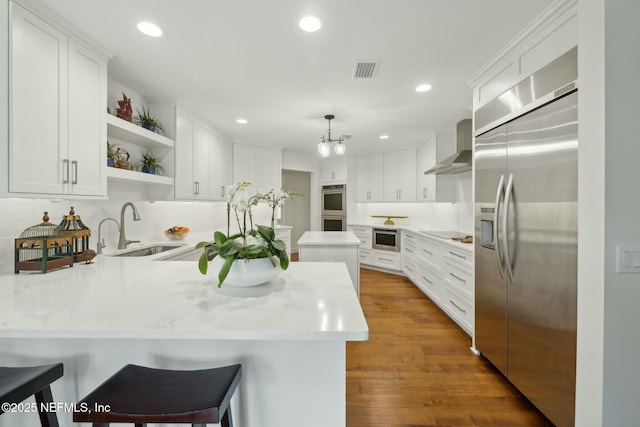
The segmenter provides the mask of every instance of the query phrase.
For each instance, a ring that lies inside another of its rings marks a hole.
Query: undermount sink
[[[193,248],[193,249],[186,251],[182,251],[178,253],[174,254],[167,255],[162,257],[156,258],[156,260],[161,261],[198,261],[203,251],[201,248],[197,249]],[[208,257],[210,261],[215,257],[216,253],[210,253]]]
[[[113,255],[111,256],[118,257],[141,257],[153,255],[157,254],[178,248],[184,245],[154,245],[119,253]]]

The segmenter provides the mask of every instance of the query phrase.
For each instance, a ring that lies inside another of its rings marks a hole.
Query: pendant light
[[[330,156],[331,152],[330,144],[333,142],[337,143],[334,148],[334,151],[336,155],[340,156],[344,155],[346,151],[346,147],[343,143],[344,141],[342,137],[335,139],[331,139],[331,131],[330,122],[335,118],[334,115],[325,115],[324,117],[328,122],[328,126],[327,137],[323,136],[321,137],[321,141],[317,147],[319,153],[322,158],[326,158]]]

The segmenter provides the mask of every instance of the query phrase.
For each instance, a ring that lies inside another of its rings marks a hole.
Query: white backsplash
[[[98,240],[98,224],[103,218],[110,217],[120,221],[121,206],[128,200],[100,200],[96,201],[33,199],[0,199],[0,273],[13,273],[14,253],[14,240],[27,228],[42,222],[43,211],[48,211],[51,223],[58,224],[72,206],[83,222],[91,229],[90,246],[94,251]],[[125,213],[126,235],[128,239],[139,240],[143,243],[161,242],[165,240],[163,230],[174,225],[189,226],[193,232],[220,230],[226,230],[226,204],[222,202],[163,202],[133,201],[140,213],[141,220],[134,222],[132,218],[132,210],[128,207]],[[102,235],[110,251],[117,247],[118,233],[116,225],[109,220],[102,225]],[[264,224],[268,224],[270,220],[270,213],[263,209],[257,209],[255,219]]]

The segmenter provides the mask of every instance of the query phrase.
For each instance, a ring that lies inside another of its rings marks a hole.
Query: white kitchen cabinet
[[[416,254],[417,248],[416,244],[417,240],[417,236],[412,232],[404,230],[402,232],[402,242],[401,246],[402,250],[402,272],[411,280],[415,282],[416,274]]]
[[[347,181],[347,158],[343,157],[337,157],[335,158],[328,158],[321,161],[321,180],[323,184],[329,184]]]
[[[401,151],[384,153],[383,158],[383,197],[384,201],[416,201],[416,149],[410,149]]]
[[[420,146],[417,150],[417,167],[416,171],[417,191],[416,195],[417,201],[432,202],[456,202],[456,175],[452,174],[431,174],[425,175],[424,172],[435,166],[439,162],[454,154],[456,146],[456,140],[452,137],[442,137],[438,136],[430,139],[427,143]]]
[[[207,127],[180,109],[176,110],[176,143],[175,161],[176,165],[175,188],[175,199],[211,200],[209,170],[211,154],[211,136]]]
[[[358,202],[378,202],[383,200],[383,154],[374,154],[376,155],[362,156],[357,158],[356,163],[356,198]]]
[[[239,144],[233,144],[233,171],[234,183],[247,181],[253,184],[254,188],[264,191],[274,190],[277,191],[281,189],[281,154],[279,150],[273,150],[260,147],[256,147]]]
[[[463,328],[467,333],[472,334],[473,328],[474,316],[473,308],[474,302],[473,261],[471,248],[462,248],[456,245],[443,245],[443,293],[442,303],[443,308],[459,326]]]
[[[10,107],[9,192],[58,195],[104,196],[106,192],[106,59],[97,54],[70,38],[62,31],[36,16],[16,3],[12,3],[10,59]]]
[[[213,130],[211,130],[210,184],[211,188],[210,195],[212,200],[224,200],[226,188],[226,186],[231,184],[230,179],[232,176],[232,144],[223,137]]]

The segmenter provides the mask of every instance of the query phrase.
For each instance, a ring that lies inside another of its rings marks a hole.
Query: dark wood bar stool
[[[156,369],[129,364],[108,379],[78,403],[73,414],[73,422],[92,422],[94,427],[105,427],[112,423],[133,423],[137,427],[144,427],[148,423],[182,423],[194,426],[204,426],[208,423],[221,423],[221,427],[233,427],[230,400],[241,378],[241,364],[209,369],[185,371],[179,370]],[[90,411],[82,411],[83,407]]]
[[[28,367],[0,367],[0,403],[18,404],[34,394],[42,427],[59,427],[55,410],[50,412],[41,410],[45,406],[53,401],[50,385],[63,375],[63,363],[42,366]],[[0,414],[7,412],[0,409]]]

